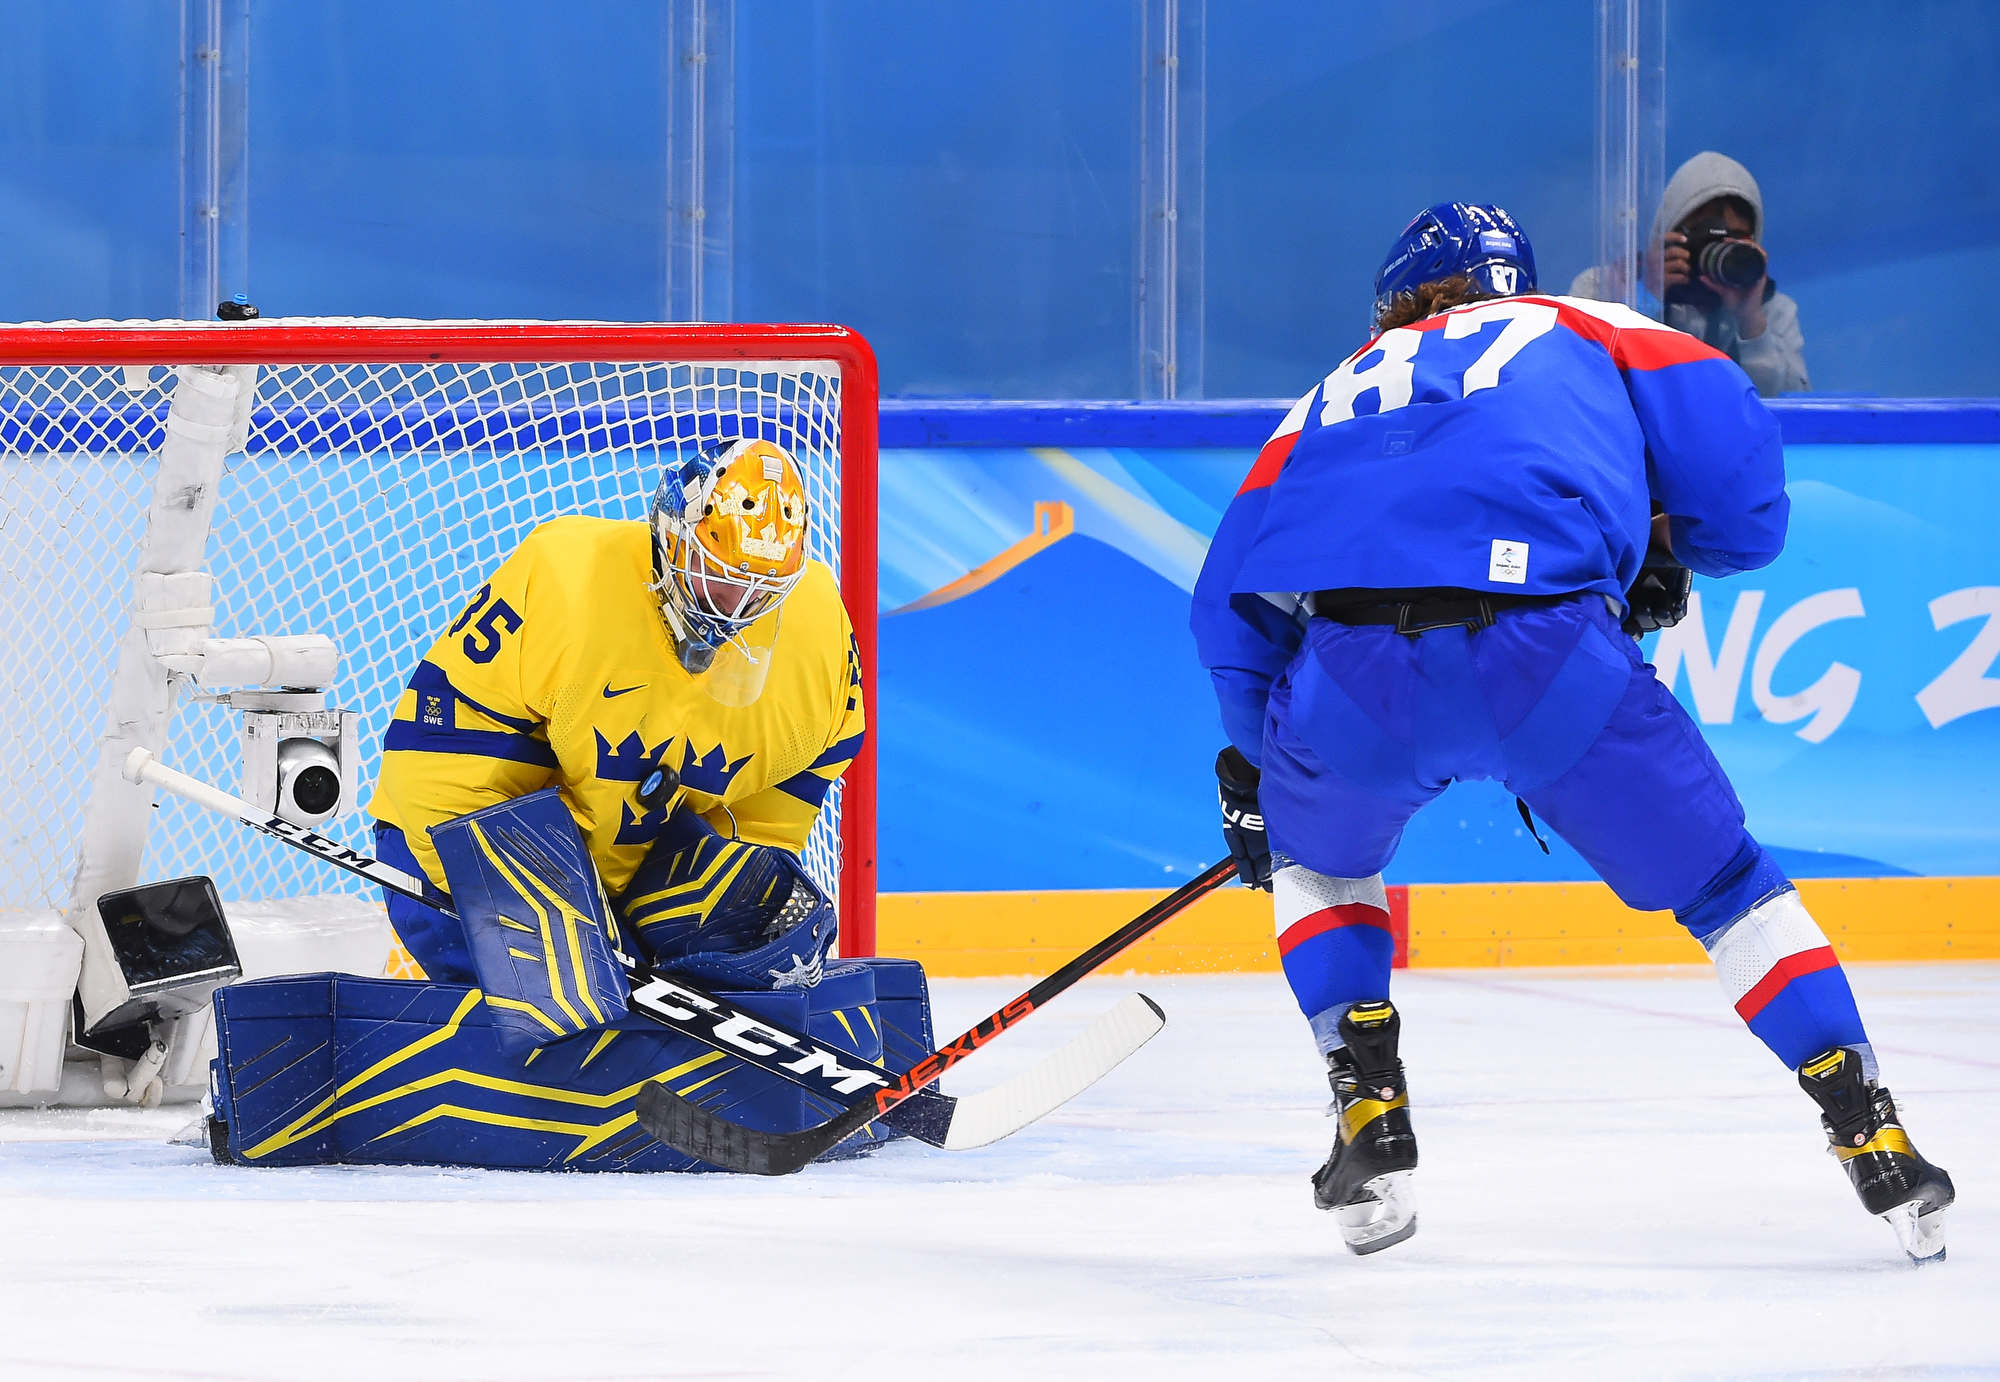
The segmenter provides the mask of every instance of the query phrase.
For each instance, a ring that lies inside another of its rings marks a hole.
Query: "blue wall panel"
[[[1187,630],[1188,595],[1215,523],[1255,449],[1098,445],[1078,426],[1069,444],[897,449],[883,455],[879,716],[881,887],[894,891],[1160,886],[1191,875],[1219,850],[1211,771],[1223,733]],[[1646,646],[1733,776],[1755,831],[1796,876],[2000,874],[2000,561],[1990,537],[2000,526],[2000,435],[1989,407],[1903,410],[1935,434],[1954,415],[1971,442],[1788,444],[1793,516],[1788,550],[1772,567],[1724,582],[1698,581],[1696,613]],[[1524,831],[1509,795],[1490,783],[1457,784],[1414,821],[1388,877],[1394,882],[1569,881],[1591,874],[1557,837],[1545,856]],[[1035,505],[1069,505],[1075,531],[956,600],[897,612],[1010,551],[1033,531]],[[1824,408],[1788,412],[1829,437],[1841,415]],[[1879,439],[1880,418],[1860,409],[1857,426]],[[1032,420],[1001,413],[987,436]]]

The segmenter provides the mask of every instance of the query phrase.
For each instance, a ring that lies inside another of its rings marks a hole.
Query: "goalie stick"
[[[943,1047],[929,1054],[887,1088],[879,1089],[820,1126],[791,1133],[767,1133],[747,1128],[680,1096],[656,1080],[641,1087],[637,1103],[639,1123],[649,1134],[687,1155],[728,1170],[774,1176],[794,1173],[875,1119],[888,1117],[900,1104],[915,1098],[950,1068],[1236,874],[1235,861],[1224,858]],[[1157,1032],[1165,1014],[1144,995],[1134,995],[1083,1037],[992,1094],[1018,1086],[1016,1098],[1055,1107],[1086,1087],[1131,1052],[1115,1055],[1122,1034],[1113,1020],[1123,1016],[1137,1031],[1149,1010]]]
[[[804,1089],[846,1112],[874,1108],[861,1091],[893,1087],[898,1077],[893,1072],[748,1013],[690,983],[631,964],[630,1009],[667,1028]],[[1067,1087],[1057,1074],[1087,1059],[1110,1059],[1104,1070],[1128,1056],[1161,1028],[1163,1017],[1150,1025],[1133,1020],[1132,1004],[1151,1004],[1134,995],[1045,1062],[1051,1074],[1024,1091],[1021,1077],[990,1091],[960,1098],[927,1089],[930,1097],[885,1114],[868,1113],[855,1127],[880,1120],[928,1145],[956,1151],[987,1144],[1046,1114],[1090,1080],[1046,1105],[1035,1103],[1034,1095]],[[150,784],[216,812],[355,875],[456,917],[449,895],[426,880],[369,857],[293,822],[265,813],[207,783],[160,763],[150,751],[139,747],[126,757],[122,774],[133,783]]]

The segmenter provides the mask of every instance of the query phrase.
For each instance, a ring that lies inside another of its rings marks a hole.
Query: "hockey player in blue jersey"
[[[1917,1153],[1903,1129],[1837,958],[1775,860],[1746,832],[1743,806],[1691,719],[1646,665],[1631,633],[1672,623],[1685,608],[1687,569],[1718,577],[1767,565],[1782,549],[1788,512],[1778,428],[1740,368],[1701,342],[1617,305],[1538,294],[1529,240],[1501,208],[1444,202],[1413,219],[1377,273],[1373,337],[1297,402],[1260,454],[1220,523],[1195,590],[1191,622],[1230,743],[1217,760],[1225,835],[1244,882],[1273,889],[1284,970],[1328,1064],[1341,1126],[1330,1158],[1313,1178],[1316,1204],[1335,1213],[1354,1252],[1381,1250],[1415,1231],[1410,1179],[1417,1157],[1389,987],[1392,948],[1382,875],[1412,814],[1457,779],[1498,780],[1567,840],[1631,908],[1671,911],[1706,948],[1735,1010],[1817,1101],[1830,1144],[1868,1210],[1889,1220],[1914,1260],[1941,1258],[1951,1179]]]

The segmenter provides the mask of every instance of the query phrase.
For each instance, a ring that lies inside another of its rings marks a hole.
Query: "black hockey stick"
[[[641,1087],[637,1103],[639,1124],[657,1139],[696,1159],[730,1170],[773,1176],[794,1173],[873,1121],[885,1117],[963,1059],[1235,875],[1235,862],[1224,858],[949,1043],[930,1053],[887,1088],[879,1089],[820,1126],[793,1133],[766,1133],[747,1128],[680,1096],[656,1080]],[[1088,1070],[1102,1062],[1091,1061],[1088,1067],[1069,1073],[1071,1080],[1087,1076],[1070,1094],[1097,1078]],[[1165,1015],[1143,995],[1134,995],[1162,1023]]]

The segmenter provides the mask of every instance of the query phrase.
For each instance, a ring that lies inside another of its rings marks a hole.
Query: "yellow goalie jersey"
[[[744,641],[770,660],[761,693],[745,705],[724,704],[680,665],[655,592],[652,536],[646,523],[569,516],[538,527],[481,587],[416,669],[388,727],[372,815],[404,832],[408,846],[434,883],[446,882],[426,831],[445,820],[555,784],[575,816],[607,891],[621,894],[674,807],[684,801],[724,835],[799,852],[830,788],[857,752],[865,730],[858,655],[833,573],[812,561],[787,599],[748,629]],[[681,792],[649,809],[637,801],[641,779],[662,763],[679,773]]]

